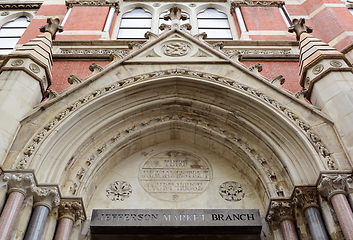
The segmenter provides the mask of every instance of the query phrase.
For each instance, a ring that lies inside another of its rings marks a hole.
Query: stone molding
[[[322,175],[317,188],[321,195],[325,197],[330,201],[332,197],[333,196],[337,194],[343,194],[347,195],[348,194],[346,189],[347,179],[349,175],[339,174],[324,174],[326,175]]]
[[[60,195],[57,187],[37,186],[39,187],[34,187],[32,188],[32,192],[34,199],[34,207],[39,206],[43,206],[47,207],[50,211],[54,208],[58,206],[60,203]]]
[[[231,3],[231,14],[234,13],[236,8],[244,6],[249,7],[282,7],[286,4],[285,3],[284,1],[234,1],[232,2]]]
[[[71,8],[75,6],[107,6],[114,7],[118,12],[119,8],[119,1],[113,0],[86,0],[88,1],[82,0],[66,0],[65,3],[67,7],[67,8]]]
[[[36,2],[38,3],[33,2],[31,3],[1,3],[0,6],[0,10],[14,10],[27,9],[25,10],[32,9],[39,9],[42,4],[42,2]]]
[[[12,192],[18,192],[22,193],[25,197],[30,193],[32,189],[36,184],[33,173],[27,173],[4,173],[3,176],[3,181],[7,183],[8,189],[8,195]]]
[[[84,210],[83,205],[82,199],[77,199],[72,198],[74,199],[62,199],[60,204],[59,205],[58,212],[59,216],[58,219],[66,218],[71,220],[74,222],[78,221],[79,220],[85,220],[86,218]]]
[[[301,207],[304,212],[305,210],[306,209],[312,207],[320,208],[318,202],[317,197],[318,199],[318,192],[316,188],[314,187],[297,187],[294,192],[294,199],[293,199],[297,206]]]
[[[135,83],[160,77],[177,76],[176,75],[193,77],[225,85],[241,91],[246,92],[259,99],[271,105],[275,108],[302,130],[302,131],[314,145],[320,155],[325,159],[328,169],[333,170],[337,170],[336,164],[330,152],[317,134],[313,132],[312,127],[301,119],[289,109],[280,103],[259,91],[230,79],[227,79],[211,74],[181,69],[174,69],[172,70],[168,70],[143,74],[121,80],[109,86],[97,90],[75,101],[57,115],[40,129],[39,129],[37,134],[28,143],[19,156],[19,160],[16,164],[16,169],[24,169],[27,165],[29,160],[33,157],[39,146],[47,135],[60,123],[78,109],[97,98]]]
[[[271,200],[271,201],[268,213],[266,217],[266,220],[273,223],[278,224],[284,220],[289,220],[293,221],[295,220],[294,215],[294,203],[290,200]]]

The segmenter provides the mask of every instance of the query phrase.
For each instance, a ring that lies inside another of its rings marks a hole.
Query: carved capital
[[[303,211],[307,208],[314,207],[319,208],[318,202],[317,200],[318,196],[318,192],[316,188],[299,187],[295,189],[295,191],[294,200],[297,205],[301,207]]]
[[[301,40],[300,39],[300,35],[303,33],[312,33],[313,29],[312,28],[305,25],[305,19],[303,18],[299,18],[301,19],[293,19],[293,25],[288,28],[288,32],[292,33],[295,32],[296,34],[297,41]]]
[[[273,200],[272,202],[271,200],[270,208],[267,215],[266,220],[278,224],[284,220],[294,220],[294,203],[288,200]]]
[[[8,188],[8,193],[15,192],[19,192],[23,194],[26,198],[26,196],[36,184],[34,178],[33,173],[4,173],[3,177],[3,181],[8,183],[7,184]]]
[[[59,205],[58,212],[59,216],[59,220],[62,218],[67,218],[75,222],[78,220],[85,220],[85,214],[83,209],[83,205],[82,201],[69,199],[63,199]]]
[[[347,175],[336,174],[334,175],[323,175],[319,184],[317,188],[321,195],[327,198],[328,198],[329,201],[333,195],[338,194],[347,194],[346,187],[346,183]]]
[[[34,200],[34,207],[37,206],[44,206],[48,208],[50,212],[51,211],[53,207],[54,208],[60,204],[60,196],[57,187],[37,187],[33,186],[31,190],[33,194]]]

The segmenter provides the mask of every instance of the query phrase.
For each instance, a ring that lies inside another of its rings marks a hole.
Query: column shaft
[[[325,228],[319,209],[315,207],[309,207],[311,208],[306,208],[304,212],[307,222],[309,226],[310,232],[313,240],[329,240],[328,236],[326,232]]]
[[[59,220],[59,224],[56,232],[55,239],[53,240],[69,240],[73,224],[73,221],[70,219],[66,218],[62,218]]]
[[[41,239],[45,224],[49,213],[49,209],[47,207],[38,205],[40,206],[36,206],[33,212],[27,231],[25,236],[25,240],[39,240]]]
[[[345,195],[340,193],[340,194],[333,195],[331,198],[331,202],[332,204],[340,224],[342,230],[346,240],[353,240],[353,214],[346,197]]]
[[[0,217],[0,240],[7,240],[9,239],[15,223],[18,215],[20,211],[24,198],[23,194],[19,192],[11,192],[7,200],[4,208],[2,213]]]
[[[281,221],[280,226],[282,232],[283,238],[285,240],[298,240],[297,233],[295,227],[295,225],[293,221],[286,219],[288,220],[285,220]]]

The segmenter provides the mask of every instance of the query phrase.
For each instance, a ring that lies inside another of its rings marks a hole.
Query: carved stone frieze
[[[66,0],[65,2],[67,7],[70,8],[71,8],[74,6],[110,6],[115,8],[117,12],[119,9],[119,1],[115,0]]]
[[[327,197],[329,201],[333,195],[338,194],[347,194],[346,187],[346,182],[348,175],[338,174],[327,175],[323,175],[319,184],[318,185],[318,190],[321,194],[322,196]]]
[[[106,190],[106,196],[113,201],[123,201],[129,197],[131,195],[132,191],[132,186],[128,183],[124,181],[117,181],[115,182],[110,184],[108,188]]]
[[[59,205],[60,203],[60,196],[57,187],[33,187],[31,190],[32,193],[34,198],[34,207],[37,206],[43,206],[47,207],[51,212],[51,209]]]
[[[207,81],[216,82],[241,91],[246,92],[272,106],[298,126],[301,131],[305,133],[321,155],[326,161],[327,166],[331,170],[337,170],[337,166],[332,158],[330,153],[325,145],[315,132],[311,131],[311,126],[302,120],[288,108],[274,99],[269,97],[257,90],[253,89],[248,86],[239,83],[234,80],[228,79],[211,74],[181,69],[172,69],[170,70],[160,71],[147,73],[142,75],[138,75],[130,78],[120,80],[113,84],[97,90],[83,97],[72,103],[66,108],[55,116],[51,121],[44,125],[27,145],[21,154],[18,162],[15,167],[18,169],[24,169],[27,165],[29,159],[33,157],[38,147],[46,136],[59,124],[79,108],[92,101],[104,95],[138,82],[160,77],[175,76],[182,75],[202,79]]]
[[[275,201],[271,201],[271,203],[269,211],[267,215],[266,220],[271,222],[277,224],[284,220],[294,220],[294,203],[288,200],[273,200]]]
[[[248,55],[252,54],[257,55],[287,55],[292,53],[293,52],[289,49],[248,49],[222,49],[223,52],[229,57],[235,55]]]
[[[11,10],[16,9],[14,10],[21,9],[39,9],[42,3],[2,3],[4,4],[0,4],[0,9],[7,9]]]
[[[83,208],[83,204],[82,201],[68,200],[63,199],[59,205],[58,212],[59,216],[59,220],[62,218],[67,218],[75,222],[78,220],[85,220],[85,216]]]
[[[221,196],[221,197],[227,201],[233,202],[242,200],[243,199],[245,195],[244,191],[242,187],[239,183],[233,181],[229,181],[221,184],[219,188],[219,193]]]
[[[234,13],[236,8],[244,6],[249,7],[282,7],[286,4],[285,3],[284,1],[232,1],[231,4],[231,13]]]
[[[8,193],[15,192],[19,192],[23,194],[25,196],[30,193],[32,188],[36,185],[33,173],[4,173],[3,177],[3,181],[8,183],[7,184],[8,188]]]
[[[301,207],[303,211],[307,208],[314,207],[319,208],[318,202],[317,197],[318,199],[318,192],[316,188],[297,187],[295,190],[294,200],[297,205]]]
[[[61,49],[57,52],[60,54],[70,54],[89,55],[97,54],[99,55],[108,54],[106,55],[115,54],[119,54],[123,56],[125,56],[129,54],[130,52],[130,50],[114,49],[100,49],[82,48],[72,48],[74,49],[59,48]]]

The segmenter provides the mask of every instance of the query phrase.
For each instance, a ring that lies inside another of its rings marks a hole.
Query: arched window
[[[26,17],[22,16],[13,21],[7,23],[2,26],[0,30],[0,54],[7,54],[11,52],[26,29],[28,27],[29,23]]]
[[[124,14],[122,18],[117,39],[144,39],[145,41],[144,35],[148,30],[149,32],[151,28],[152,18],[152,14],[146,12],[141,8],[137,8],[132,11]]]
[[[198,23],[199,33],[204,32],[208,33],[207,34],[207,39],[227,39],[231,40],[232,39],[232,35],[230,29],[228,18],[225,14],[219,12],[215,9],[211,8],[207,8],[204,12],[198,14],[197,17]]]

